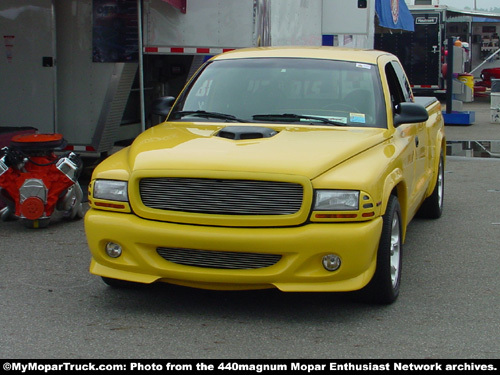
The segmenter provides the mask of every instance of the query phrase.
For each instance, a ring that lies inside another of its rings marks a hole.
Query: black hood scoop
[[[264,127],[254,126],[229,126],[220,130],[217,134],[218,137],[235,140],[243,140],[265,138],[269,138],[279,133],[273,129]]]

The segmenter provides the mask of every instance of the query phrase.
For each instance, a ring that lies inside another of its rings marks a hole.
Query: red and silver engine
[[[83,193],[78,180],[82,167],[82,162],[79,156],[72,152],[56,156],[56,152],[64,147],[65,141],[61,134],[31,134],[14,136],[11,141],[9,146],[0,149],[0,199],[6,207],[0,210],[0,218],[4,221],[18,217],[29,228],[39,228],[47,226],[51,218],[57,213],[68,219],[77,219],[83,217],[83,208],[82,203]]]

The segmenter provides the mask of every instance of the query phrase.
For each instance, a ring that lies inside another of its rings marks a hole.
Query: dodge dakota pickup
[[[352,292],[373,303],[390,304],[398,298],[401,280],[403,245],[408,225],[415,215],[436,219],[442,215],[444,190],[445,136],[440,103],[434,98],[414,98],[409,83],[397,57],[386,52],[328,47],[274,47],[236,50],[219,55],[206,62],[190,80],[177,98],[167,97],[158,103],[166,112],[165,122],[146,130],[129,146],[111,155],[94,169],[89,189],[89,209],[85,218],[85,230],[92,257],[90,271],[112,286],[136,285],[163,282],[192,287],[219,290],[237,290],[271,288],[293,292]]]

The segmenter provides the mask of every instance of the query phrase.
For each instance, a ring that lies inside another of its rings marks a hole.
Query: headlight
[[[359,197],[360,193],[359,191],[341,190],[315,190],[315,204],[313,210],[318,211],[351,211],[359,209]]]
[[[127,181],[105,180],[96,180],[94,184],[93,191],[93,198],[100,199],[116,201],[127,202],[128,200],[127,185]]]

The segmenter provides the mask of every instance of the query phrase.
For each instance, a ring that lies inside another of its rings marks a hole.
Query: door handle
[[[45,67],[53,67],[54,65],[54,61],[53,57],[49,56],[45,56],[43,57],[42,58],[42,66]]]
[[[419,140],[418,136],[415,137],[415,142],[417,148],[419,145]]]

